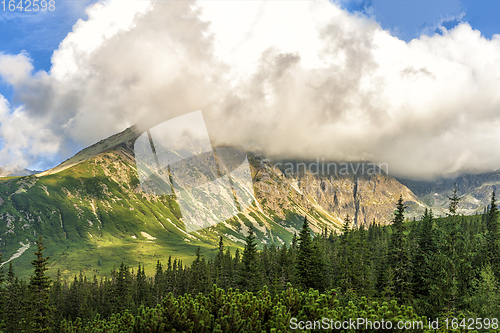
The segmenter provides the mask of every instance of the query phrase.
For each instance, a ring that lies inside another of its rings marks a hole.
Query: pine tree
[[[0,266],[0,289],[3,285],[4,279],[5,277],[3,269],[3,266]],[[4,263],[3,262],[3,256],[1,250],[0,252],[0,264]],[[1,288],[0,291],[1,293]]]
[[[220,287],[225,286],[227,282],[224,280],[226,280],[224,274],[225,274],[224,269],[224,245],[223,238],[221,235],[219,239],[218,251],[215,260],[215,264],[214,262],[215,269],[216,285]]]
[[[458,253],[463,246],[464,240],[461,233],[460,226],[457,215],[460,199],[457,194],[458,190],[456,185],[452,191],[452,197],[449,197],[450,203],[448,217],[446,221],[447,235],[444,240],[446,256],[446,261],[441,263],[445,265],[443,280],[445,281],[445,286],[442,288],[446,295],[445,298],[447,302],[448,310],[455,308],[456,302],[458,295],[460,283],[458,273],[462,264],[459,253]]]
[[[498,214],[498,210],[495,195],[495,190],[492,193],[490,205],[487,217],[486,228],[487,226],[487,240],[486,244],[487,252],[487,261],[491,266],[497,280],[500,281],[500,253],[499,238]]]
[[[373,285],[370,278],[371,272],[371,256],[370,251],[367,244],[365,226],[362,223],[356,234],[353,246],[354,248],[354,268],[357,269],[357,275],[355,275],[354,285],[356,290],[361,294],[368,296],[372,295]]]
[[[156,271],[154,279],[154,288],[156,300],[156,303],[160,303],[160,301],[164,298],[166,289],[165,283],[165,279],[163,269],[161,262],[157,259]],[[170,285],[173,285],[172,281],[170,281]],[[170,256],[169,258],[169,265],[170,263]]]
[[[6,306],[5,299],[5,293],[3,284],[4,282],[4,277],[3,266],[0,266],[0,333],[5,327],[5,311],[6,313],[5,304]],[[0,250],[0,265],[2,264],[3,260],[2,252]]]
[[[425,315],[432,316],[439,310],[432,306],[437,299],[431,296],[431,289],[434,283],[436,273],[432,263],[436,261],[435,255],[437,250],[436,233],[433,227],[433,215],[432,210],[429,211],[426,209],[421,221],[418,235],[417,244],[418,246],[415,252],[414,263],[413,267],[414,271],[413,275],[414,281],[414,292],[415,300],[423,310]]]
[[[319,289],[323,289],[323,264],[319,247],[315,244],[313,244],[307,219],[305,216],[302,228],[299,235],[298,242],[297,267],[297,273],[300,286],[306,290],[310,288]]]
[[[44,257],[43,253],[44,248],[41,234],[37,241],[37,251],[34,252],[37,258],[31,262],[35,269],[34,273],[30,278],[30,282],[29,286],[31,294],[31,307],[32,327],[34,332],[49,332],[52,319],[52,315],[53,309],[50,305],[49,296],[51,282],[48,276],[45,274],[48,269],[48,261],[50,257]]]
[[[351,239],[350,235],[351,227],[351,221],[348,213],[344,220],[342,228],[342,233],[340,237],[339,248],[339,269],[338,276],[340,280],[338,282],[343,290],[354,290],[353,279],[353,269],[356,269],[353,264],[352,259]]]
[[[22,305],[25,301],[26,296],[24,294],[23,289],[23,285],[15,275],[11,260],[9,263],[9,267],[6,280],[7,284],[6,293],[6,303],[9,305],[6,309],[5,316],[6,332],[21,332],[23,329],[23,325],[20,318],[26,318],[26,307]]]
[[[472,299],[472,309],[477,315],[486,318],[498,318],[500,315],[500,285],[490,265],[486,265],[480,272],[480,278],[476,283],[477,292]]]
[[[349,215],[350,214],[347,214],[342,227],[342,238],[347,238],[349,234],[349,231],[351,231],[351,221]]]
[[[202,248],[198,247],[196,253],[196,258],[191,267],[191,275],[189,280],[190,286],[189,284],[189,289],[190,293],[196,294],[200,292],[204,292],[208,286],[208,277],[207,266],[204,257],[201,253],[201,249]]]
[[[252,291],[256,291],[260,288],[260,284],[261,280],[258,270],[257,253],[257,245],[255,240],[255,236],[252,228],[250,227],[248,235],[246,239],[246,243],[242,258],[242,265],[240,273],[239,285],[245,290]]]
[[[450,199],[449,212],[448,216],[456,216],[458,212],[459,205],[460,199],[457,194],[458,194],[458,189],[455,184],[455,186],[452,191],[452,197],[448,197],[449,201]]]
[[[394,218],[393,218],[391,239],[388,251],[388,263],[393,273],[394,296],[402,302],[406,302],[410,300],[411,285],[410,276],[411,278],[409,254],[407,248],[407,241],[404,232],[404,214],[405,208],[402,196],[400,196],[398,200],[397,207]]]
[[[308,225],[307,217],[305,217],[302,228],[299,234],[298,241],[297,268],[297,273],[299,281],[301,287],[307,290],[312,287],[313,283],[313,278],[311,275],[310,266],[311,260],[313,253],[312,246],[312,242]]]
[[[232,264],[234,275],[234,281],[232,281],[233,285],[239,287],[240,285],[240,275],[241,257],[239,249],[236,249],[234,259],[232,260]]]
[[[148,293],[147,278],[144,270],[144,266],[143,266],[139,263],[138,269],[136,274],[135,289],[135,297],[134,301],[136,306],[145,305],[147,305],[148,297]]]
[[[120,266],[119,270],[116,275],[116,281],[114,286],[113,295],[113,300],[115,301],[114,308],[116,312],[122,312],[125,310],[130,308],[131,302],[131,274],[129,269],[127,265],[122,262]]]
[[[278,269],[281,273],[280,275],[281,285],[283,289],[291,280],[291,275],[294,273],[290,271],[293,265],[291,263],[290,258],[286,244],[285,245],[284,243],[279,252],[278,265]]]
[[[165,272],[163,274],[166,288],[165,291],[166,293],[174,291],[173,290],[172,286],[173,288],[174,275],[172,263],[172,257],[169,255],[167,263],[167,268]]]
[[[310,275],[315,278],[312,282],[311,287],[321,292],[325,290],[325,265],[323,257],[324,257],[322,250],[319,244],[319,239],[314,239],[313,242],[312,254],[311,263],[311,271]]]
[[[375,263],[375,288],[379,296],[383,298],[390,298],[391,294],[391,291],[389,287],[389,277],[392,276],[392,269],[388,266],[387,247],[381,247],[377,260]]]
[[[61,279],[61,274],[59,269],[57,272],[56,278],[54,282],[51,287],[50,299],[50,303],[54,310],[54,315],[53,319],[54,327],[53,331],[60,331],[60,324],[64,317],[63,313],[65,312],[65,305],[63,301],[64,300],[62,284]]]

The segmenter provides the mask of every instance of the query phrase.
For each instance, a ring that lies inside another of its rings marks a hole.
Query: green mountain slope
[[[242,248],[249,228],[253,227],[260,246],[274,244],[290,243],[294,233],[300,230],[304,215],[308,215],[313,232],[337,232],[346,213],[355,216],[363,224],[376,219],[384,224],[389,221],[398,196],[402,194],[409,205],[420,207],[418,201],[411,191],[391,177],[382,174],[371,178],[376,187],[361,191],[348,175],[326,180],[306,172],[297,176],[287,176],[258,157],[249,155],[250,165],[256,199],[250,207],[229,220],[207,228],[189,233],[185,231],[179,207],[174,196],[158,196],[145,193],[140,189],[132,146],[139,134],[135,128],[129,128],[84,150],[55,168],[37,175],[0,178],[0,245],[5,264],[8,260],[14,260],[16,270],[20,276],[30,275],[33,243],[40,233],[44,238],[53,274],[59,268],[64,275],[72,275],[83,269],[86,274],[105,275],[122,261],[134,266],[141,262],[149,273],[153,272],[157,260],[165,261],[169,255],[191,262],[198,245],[208,254],[214,253],[220,236],[224,237],[227,245],[233,249]],[[331,190],[322,192],[314,190],[300,182],[304,177],[316,177],[315,181],[331,183]]]

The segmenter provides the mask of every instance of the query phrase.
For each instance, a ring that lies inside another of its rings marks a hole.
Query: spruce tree
[[[5,293],[3,284],[4,282],[4,277],[3,266],[0,266],[0,333],[5,327],[5,311],[6,313],[5,304],[6,306],[5,299]],[[2,252],[0,250],[0,265],[2,264],[3,260]]]
[[[63,301],[64,299],[63,290],[63,286],[61,280],[61,274],[59,269],[57,272],[56,278],[54,282],[51,287],[50,300],[51,304],[54,309],[54,314],[53,321],[54,325],[53,331],[60,331],[60,322],[64,319],[65,305]]]
[[[114,308],[116,312],[122,312],[130,307],[132,299],[131,290],[131,274],[129,269],[127,265],[126,266],[123,261],[120,265],[119,271],[116,275],[116,280],[113,292]]]
[[[352,247],[350,234],[351,228],[351,221],[348,213],[347,214],[342,227],[342,233],[340,237],[339,247],[339,270],[338,275],[340,280],[338,282],[343,290],[350,290],[354,289],[353,280],[353,269],[356,269],[353,264],[352,259]]]
[[[357,270],[357,274],[355,276],[354,284],[354,288],[359,291],[360,294],[363,294],[368,296],[372,294],[373,286],[372,282],[370,278],[371,272],[371,256],[370,251],[368,247],[365,227],[362,223],[357,232],[354,241],[353,247],[354,249],[353,268]]]
[[[436,260],[435,256],[437,249],[437,242],[434,228],[433,227],[433,215],[432,210],[428,210],[426,209],[421,221],[418,235],[417,244],[418,246],[415,252],[414,263],[413,267],[414,271],[413,275],[414,281],[414,293],[416,302],[418,303],[423,310],[425,315],[432,317],[437,310],[433,306],[435,299],[431,299],[431,288],[434,283],[436,273],[432,263]]]
[[[463,264],[461,260],[459,252],[463,249],[464,240],[462,236],[460,225],[457,217],[460,199],[457,195],[458,191],[456,184],[452,192],[452,197],[449,197],[450,203],[448,216],[446,220],[445,227],[447,230],[447,236],[442,243],[445,245],[445,250],[446,256],[445,261],[441,261],[445,268],[440,271],[444,272],[442,280],[445,281],[444,288],[441,288],[445,295],[444,297],[447,302],[448,310],[456,308],[456,301],[459,292],[460,278],[458,274]]]
[[[392,270],[388,263],[387,248],[381,246],[378,257],[375,263],[375,289],[380,297],[387,298],[391,297],[391,291],[389,287],[389,277],[392,276]]]
[[[457,194],[458,194],[458,189],[455,184],[455,186],[452,191],[452,197],[448,197],[449,201],[450,199],[449,212],[448,216],[456,216],[458,212],[459,205],[460,199]]]
[[[341,238],[344,239],[346,239],[348,236],[349,235],[349,231],[351,231],[351,221],[349,215],[350,214],[347,214],[342,227],[342,234]]]
[[[4,274],[3,267],[1,265],[3,262],[3,256],[1,251],[0,250],[0,293],[2,290],[3,284],[5,276]]]
[[[23,285],[15,275],[11,260],[9,263],[9,268],[7,274],[6,299],[6,303],[9,305],[6,309],[5,316],[6,332],[21,332],[23,328],[22,324],[21,319],[26,317],[26,307],[22,305],[26,302],[23,290]]]
[[[45,274],[48,269],[48,261],[50,257],[44,257],[43,250],[45,250],[41,236],[40,234],[36,244],[38,250],[34,252],[37,258],[31,262],[35,269],[34,273],[30,278],[30,282],[29,286],[31,297],[31,311],[32,327],[34,332],[49,332],[52,319],[52,315],[53,309],[50,304],[49,296],[51,281],[47,275]]]
[[[148,293],[147,278],[144,270],[144,266],[143,266],[139,263],[138,269],[136,274],[135,293],[134,301],[136,306],[145,305],[147,305],[148,297]]]
[[[409,254],[407,248],[407,241],[404,232],[404,224],[403,226],[405,208],[402,196],[400,196],[397,205],[395,215],[392,222],[392,233],[388,253],[388,262],[393,274],[394,296],[402,302],[406,302],[410,299],[411,283],[410,278],[411,276]]]
[[[224,269],[224,245],[223,238],[221,235],[219,239],[218,251],[216,256],[214,266],[215,264],[215,271],[216,285],[220,287],[223,287],[226,283],[224,275],[225,274]]]
[[[282,287],[285,287],[287,283],[290,283],[291,279],[291,275],[293,275],[293,272],[291,271],[292,265],[290,259],[290,258],[286,244],[283,244],[283,245],[279,252],[278,264],[278,268],[281,272],[281,275]]]
[[[498,210],[495,195],[495,190],[492,193],[490,205],[489,210],[487,216],[487,225],[486,223],[487,231],[487,240],[486,244],[487,252],[487,261],[491,266],[497,280],[500,280],[500,253],[499,238],[498,214]]]
[[[162,265],[160,261],[158,260],[157,260],[155,277],[154,278],[154,287],[156,302],[159,303],[164,298],[166,290],[166,283]],[[170,263],[170,256],[169,258],[169,265]],[[171,283],[172,285],[172,280]]]
[[[173,277],[174,273],[173,272],[172,259],[171,255],[169,255],[167,263],[167,268],[165,272],[163,273],[165,284],[166,289],[165,290],[166,293],[174,291],[173,290],[172,286],[173,284],[174,279]]]
[[[204,257],[201,253],[201,249],[202,248],[198,247],[196,253],[196,258],[191,266],[191,270],[190,279],[188,279],[189,283],[189,292],[195,294],[201,292],[205,292],[206,288],[208,288],[208,282],[209,278],[207,270],[208,266],[207,265]]]
[[[248,235],[246,238],[246,243],[242,258],[242,265],[240,273],[239,284],[244,290],[253,291],[257,291],[260,287],[260,278],[258,270],[257,255],[257,245],[255,240],[255,236],[252,227],[250,227]]]
[[[297,273],[300,286],[306,290],[310,288],[319,289],[323,289],[323,264],[319,247],[315,244],[313,244],[307,219],[305,216],[303,225],[299,235],[298,242],[297,267]]]

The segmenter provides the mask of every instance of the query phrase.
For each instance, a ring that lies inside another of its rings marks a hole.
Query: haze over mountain
[[[19,168],[14,168],[8,167],[10,168],[4,168],[0,167],[0,177],[17,176],[22,176],[35,174],[40,172],[42,171],[37,171]]]

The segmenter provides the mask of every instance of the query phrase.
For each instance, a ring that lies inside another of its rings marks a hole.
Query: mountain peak
[[[134,155],[133,150],[133,145],[135,141],[139,136],[141,134],[136,126],[134,125],[121,132],[100,141],[82,150],[72,157],[66,160],[57,166],[53,168],[37,174],[38,177],[54,174],[60,172],[78,164],[81,163],[108,151],[114,150],[123,155],[129,159]]]

